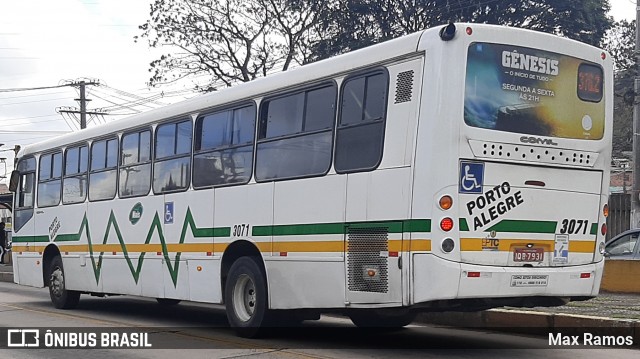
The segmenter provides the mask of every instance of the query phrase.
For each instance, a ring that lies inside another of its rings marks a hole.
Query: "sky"
[[[34,91],[12,91],[16,89],[55,86],[82,79],[100,80],[101,86],[88,86],[89,109],[108,108],[112,114],[91,119],[90,126],[181,100],[194,94],[189,92],[190,83],[170,88],[148,89],[146,83],[150,76],[149,63],[160,55],[159,49],[149,49],[146,41],[134,42],[134,36],[142,34],[138,27],[148,19],[152,0],[0,0],[0,143],[5,144],[0,147],[0,183],[7,183],[1,177],[8,176],[13,168],[13,147],[39,141],[78,129],[79,125],[75,118],[57,113],[56,109],[79,106],[74,99],[79,97],[76,88],[66,87]],[[613,19],[635,19],[635,0],[610,0]],[[131,104],[139,101],[140,97],[155,100],[141,105]],[[160,93],[164,90],[165,96],[161,98]]]

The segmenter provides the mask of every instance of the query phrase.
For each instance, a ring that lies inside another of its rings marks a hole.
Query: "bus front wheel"
[[[48,284],[51,301],[57,309],[72,309],[76,307],[79,301],[81,292],[68,290],[66,288],[65,275],[61,257],[56,255],[52,260],[49,266],[48,276],[49,280]]]
[[[261,328],[267,324],[268,311],[267,304],[267,289],[266,280],[262,270],[258,264],[258,258],[252,257],[241,257],[233,263],[229,271],[225,286],[225,298],[226,312],[229,323],[239,336],[249,338],[258,336]]]

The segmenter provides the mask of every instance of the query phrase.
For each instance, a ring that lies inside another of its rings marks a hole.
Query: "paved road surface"
[[[273,358],[487,358],[602,358],[604,354],[608,359],[638,358],[639,350],[602,348],[588,349],[549,349],[548,338],[490,332],[486,330],[468,330],[422,325],[413,325],[403,330],[385,333],[372,333],[355,330],[348,320],[338,317],[324,317],[319,321],[308,321],[300,328],[281,329],[260,340],[238,339],[227,326],[224,312],[220,307],[187,303],[172,307],[162,307],[152,300],[130,297],[94,298],[83,295],[78,309],[69,311],[56,310],[50,304],[47,290],[18,286],[12,283],[0,282],[0,328],[49,328],[62,327],[67,331],[80,331],[84,328],[111,331],[122,329],[132,331],[137,328],[154,327],[152,345],[173,347],[166,350],[148,349],[0,349],[0,358],[92,358],[238,358],[242,357]],[[6,336],[6,329],[0,332]]]

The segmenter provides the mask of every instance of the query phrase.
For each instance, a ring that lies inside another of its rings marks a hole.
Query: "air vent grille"
[[[570,150],[526,145],[519,145],[499,143],[485,141],[469,140],[474,156],[478,158],[501,159],[507,160],[533,162],[582,167],[593,167],[598,157],[598,153],[594,152]]]
[[[412,99],[413,82],[414,76],[414,70],[409,71],[401,72],[397,75],[396,87],[395,100],[395,104],[406,102],[410,102]]]
[[[350,291],[388,293],[388,255],[382,255],[388,252],[388,227],[375,227],[373,228],[348,228],[347,258],[348,268],[348,287]]]

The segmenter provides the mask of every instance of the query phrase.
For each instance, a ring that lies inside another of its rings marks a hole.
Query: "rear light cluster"
[[[453,204],[453,200],[451,196],[445,195],[439,199],[438,203],[440,208],[445,211],[451,209]],[[454,224],[453,219],[449,217],[446,217],[440,220],[440,227],[443,231],[448,232],[453,229]]]
[[[441,210],[447,211],[451,209],[453,205],[453,201],[452,197],[448,195],[444,195],[439,199],[438,204]],[[440,227],[442,231],[447,232],[451,231],[454,226],[454,220],[450,217],[443,217],[440,222]],[[455,241],[451,238],[445,238],[441,243],[441,249],[444,253],[448,253],[452,252],[455,247]]]
[[[608,217],[609,213],[609,208],[608,204],[605,204],[603,207],[603,215],[606,219]],[[601,227],[601,233],[604,237],[606,235],[607,231],[607,227],[606,223],[603,223]]]

